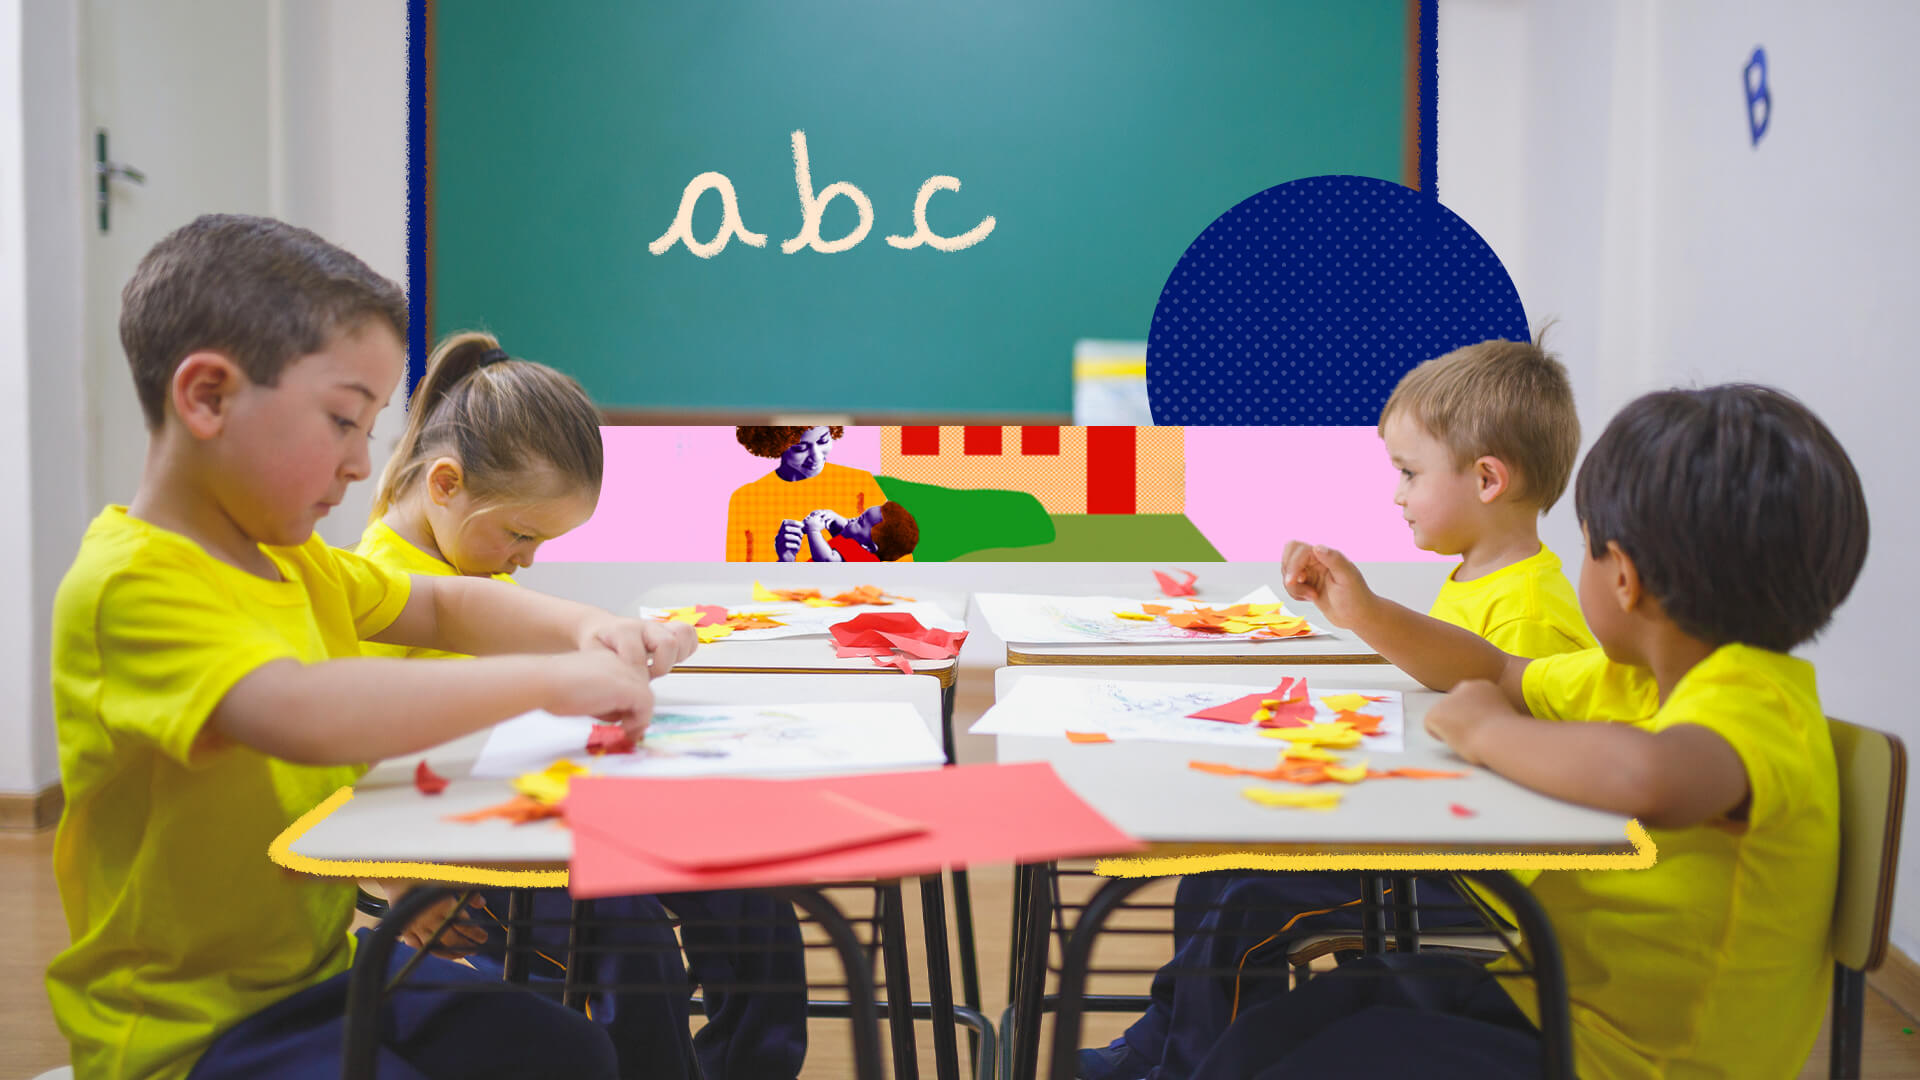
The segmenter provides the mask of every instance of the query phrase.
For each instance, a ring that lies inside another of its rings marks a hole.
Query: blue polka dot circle
[[[1152,419],[1162,425],[1373,425],[1394,385],[1414,365],[1459,347],[1494,338],[1528,340],[1527,320],[1516,290],[1497,256],[1469,225],[1434,199],[1388,180],[1330,174],[1279,184],[1241,202],[1217,219],[1190,245],[1164,286],[1150,329],[1146,372]]]

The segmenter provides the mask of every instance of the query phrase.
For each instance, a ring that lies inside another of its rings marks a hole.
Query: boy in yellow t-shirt
[[[1382,409],[1378,430],[1401,477],[1395,496],[1420,548],[1458,557],[1429,614],[1485,638],[1503,650],[1535,658],[1594,646],[1559,560],[1539,539],[1537,522],[1565,490],[1579,445],[1579,423],[1565,368],[1538,344],[1490,339],[1423,363],[1403,377]],[[1107,1047],[1080,1051],[1078,1075],[1087,1080],[1180,1080],[1190,1075],[1240,1010],[1262,995],[1285,990],[1285,950],[1304,936],[1358,927],[1363,875],[1351,872],[1253,874],[1225,871],[1184,877],[1176,892],[1176,956],[1152,981],[1152,1002],[1145,1014]],[[1437,905],[1462,904],[1446,878],[1422,882],[1423,898]],[[1425,913],[1428,926],[1465,922],[1469,913]],[[1196,974],[1201,970],[1242,972],[1238,978]]]
[[[267,860],[268,843],[375,759],[417,751],[533,708],[619,719],[637,736],[652,709],[647,670],[677,663],[679,644],[636,620],[480,580],[408,578],[326,545],[312,527],[368,469],[368,433],[404,370],[405,301],[398,288],[314,234],[266,218],[204,216],[163,239],[143,260],[124,292],[121,333],[151,437],[141,484],[130,506],[106,508],[91,525],[55,599],[51,664],[66,804],[52,856],[72,943],[49,964],[46,987],[79,1076],[215,1078],[337,1071],[355,885],[292,875]],[[615,1075],[607,1040],[588,1020],[531,995],[400,992],[391,999],[383,1032],[382,1073],[432,1076]],[[431,664],[360,658],[361,639],[479,654],[546,653],[472,661],[451,681]],[[480,977],[448,961],[426,958],[436,980]]]
[[[1770,388],[1732,385],[1648,394],[1625,407],[1594,445],[1580,473],[1575,497],[1587,544],[1579,581],[1580,604],[1601,648],[1530,661],[1372,595],[1344,556],[1323,547],[1288,545],[1286,587],[1429,686],[1452,691],[1427,714],[1426,728],[1463,757],[1546,794],[1640,819],[1659,848],[1658,863],[1645,871],[1546,871],[1529,887],[1552,920],[1565,962],[1578,1073],[1589,1080],[1672,1077],[1760,1080],[1798,1075],[1820,1027],[1831,965],[1828,940],[1837,875],[1838,795],[1834,754],[1810,664],[1788,654],[1817,635],[1852,588],[1866,557],[1869,517],[1859,477],[1831,431],[1797,400]],[[1242,1016],[1196,1076],[1262,1078],[1381,1074],[1415,1065],[1422,1076],[1476,1076],[1535,1067],[1539,1052],[1532,983],[1468,971],[1468,978],[1323,978]],[[1417,954],[1363,961],[1374,968],[1420,969],[1458,962]],[[1364,1037],[1391,1028],[1394,1040]]]

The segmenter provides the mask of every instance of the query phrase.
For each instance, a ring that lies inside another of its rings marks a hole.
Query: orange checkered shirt
[[[774,544],[782,520],[801,520],[813,510],[826,509],[850,518],[887,501],[874,476],[863,470],[827,463],[819,475],[803,481],[785,481],[772,472],[736,490],[730,498],[727,524],[726,561],[777,561]],[[811,561],[809,546],[803,541],[796,560]]]

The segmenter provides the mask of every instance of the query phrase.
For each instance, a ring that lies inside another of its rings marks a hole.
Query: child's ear
[[[1511,489],[1512,475],[1507,465],[1501,459],[1489,455],[1478,458],[1474,463],[1479,500],[1484,504],[1489,504]]]
[[[458,461],[448,457],[441,457],[432,462],[426,478],[426,488],[430,498],[436,505],[444,507],[461,492],[464,482],[463,472]]]
[[[250,383],[245,374],[232,359],[218,352],[202,351],[190,354],[177,366],[169,383],[169,400],[174,412],[195,438],[208,439],[220,433],[231,413],[232,400]]]
[[[1607,558],[1611,564],[1609,588],[1623,613],[1630,613],[1638,607],[1644,595],[1643,586],[1637,568],[1630,555],[1626,553],[1617,541],[1608,541]]]

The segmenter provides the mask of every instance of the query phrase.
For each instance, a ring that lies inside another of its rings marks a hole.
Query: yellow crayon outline
[[[1635,850],[1616,854],[1591,854],[1518,852],[1451,853],[1445,852],[1364,854],[1266,853],[1250,851],[1209,854],[1104,858],[1096,861],[1095,874],[1119,878],[1177,876],[1219,870],[1269,870],[1292,871],[1315,870],[1425,871],[1498,869],[1611,870],[1652,868],[1658,858],[1656,844],[1637,820],[1629,821],[1624,834]]]
[[[270,844],[267,855],[273,862],[287,869],[316,876],[431,881],[499,887],[567,887],[568,870],[522,870],[494,869],[447,863],[312,858],[292,852],[290,847],[307,832],[354,796],[352,786],[340,789],[295,821]]]

